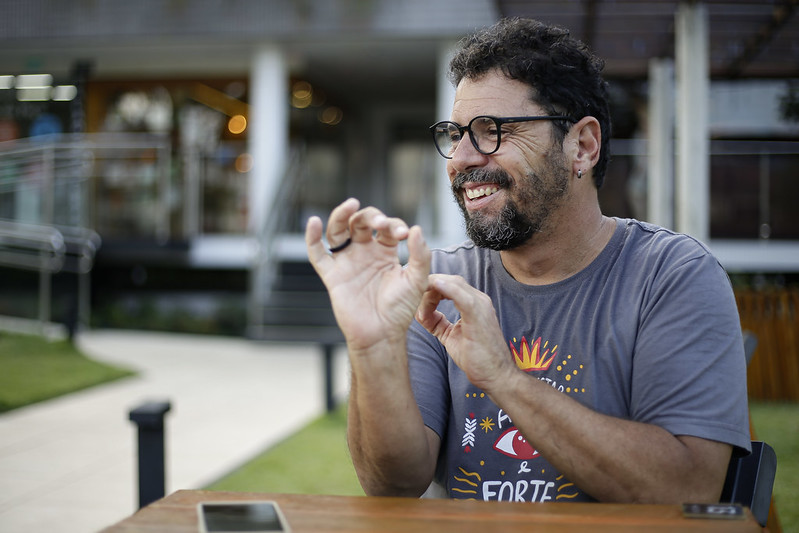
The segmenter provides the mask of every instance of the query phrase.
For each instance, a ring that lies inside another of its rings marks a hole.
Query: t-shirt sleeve
[[[448,355],[438,340],[423,328],[415,319],[409,330],[407,337],[409,369],[412,389],[425,424],[432,429],[444,440],[446,431],[450,400],[450,394],[448,380]]]
[[[689,435],[727,443],[746,451],[750,450],[750,442],[746,385],[746,367],[739,316],[728,276],[712,255],[703,253],[687,257],[665,272],[656,273],[641,314],[632,368],[631,413],[634,420],[658,425],[675,435]]]

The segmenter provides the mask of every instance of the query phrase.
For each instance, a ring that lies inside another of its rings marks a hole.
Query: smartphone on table
[[[200,533],[236,533],[241,532],[272,533],[276,532],[291,533],[284,516],[277,503],[273,501],[218,501],[216,502],[200,502],[197,507],[200,529]]]

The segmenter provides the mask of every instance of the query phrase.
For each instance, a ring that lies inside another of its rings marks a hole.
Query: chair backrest
[[[752,453],[744,457],[733,457],[729,464],[726,478],[720,501],[724,503],[738,503],[750,508],[754,516],[761,526],[765,527],[768,517],[777,464],[777,459],[773,448],[766,443],[759,441],[752,441]]]
[[[753,332],[744,330],[742,333],[743,337],[744,348],[746,361],[748,367],[751,360],[755,350],[758,344],[758,340],[757,336]]]

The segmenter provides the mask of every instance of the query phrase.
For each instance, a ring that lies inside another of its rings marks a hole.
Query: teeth
[[[468,199],[474,199],[486,196],[489,196],[497,192],[499,189],[498,187],[490,186],[482,188],[474,189],[468,189],[466,192]]]

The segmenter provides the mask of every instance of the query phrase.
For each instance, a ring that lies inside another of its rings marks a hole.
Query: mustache
[[[510,186],[511,179],[508,173],[500,169],[484,169],[480,168],[467,173],[459,172],[455,175],[451,185],[453,193],[457,193],[466,183],[489,183],[496,184],[502,187]]]

